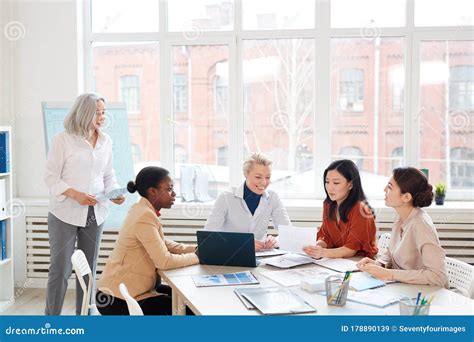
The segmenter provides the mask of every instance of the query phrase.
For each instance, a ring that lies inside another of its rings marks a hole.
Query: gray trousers
[[[68,224],[60,220],[51,213],[48,214],[48,228],[51,258],[47,286],[45,315],[60,315],[61,313],[68,284],[68,280],[72,272],[72,266],[71,257],[75,250],[76,239],[77,241],[77,248],[83,251],[86,257],[92,271],[93,280],[92,285],[92,298],[96,297],[94,292],[95,286],[96,262],[98,254],[103,225],[98,226],[95,217],[93,207],[90,206],[88,211],[86,227],[79,227]],[[80,315],[82,303],[83,293],[79,281],[76,279],[76,315]],[[88,281],[88,275],[85,278],[86,285]]]

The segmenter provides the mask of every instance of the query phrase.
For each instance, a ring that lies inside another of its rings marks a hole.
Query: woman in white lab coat
[[[205,225],[205,230],[254,233],[255,239],[255,246],[257,251],[276,247],[277,241],[273,236],[267,234],[267,228],[271,219],[276,229],[281,225],[292,225],[281,200],[276,192],[267,189],[270,183],[272,168],[272,161],[265,155],[261,153],[252,153],[248,159],[243,163],[243,172],[246,180],[237,188],[233,188],[220,194],[217,199]]]

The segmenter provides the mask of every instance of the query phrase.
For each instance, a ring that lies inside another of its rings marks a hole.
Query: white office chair
[[[377,244],[378,250],[378,256],[381,256],[388,248],[390,243],[391,237],[391,233],[385,233],[380,236]]]
[[[90,304],[91,298],[92,272],[88,263],[85,255],[82,250],[77,249],[73,254],[71,258],[72,264],[78,280],[82,289],[83,293],[83,298],[81,310],[81,315],[88,315],[89,308],[91,310],[91,315],[100,315],[95,304]],[[88,283],[86,286],[84,279],[85,275],[89,275]]]
[[[120,283],[119,288],[120,291],[125,300],[126,300],[130,316],[131,315],[135,315],[140,316],[144,315],[142,310],[140,306],[136,300],[130,295],[127,288],[124,283]]]
[[[474,266],[453,258],[447,257],[446,256],[445,261],[449,284],[449,287],[458,290],[456,291],[463,295],[470,298],[474,298]]]

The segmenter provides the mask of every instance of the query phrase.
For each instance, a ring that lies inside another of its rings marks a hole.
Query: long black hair
[[[350,211],[358,201],[364,202],[368,205],[367,200],[362,188],[360,176],[357,166],[350,160],[345,159],[341,160],[337,160],[331,163],[324,171],[323,179],[324,189],[326,193],[326,199],[323,201],[329,205],[329,218],[336,221],[336,216],[337,202],[331,200],[326,189],[326,181],[327,173],[332,170],[338,171],[348,182],[352,182],[352,186],[347,197],[340,205],[338,209],[340,219],[345,223],[347,223],[349,210]]]
[[[133,181],[128,182],[127,189],[130,193],[134,193],[136,191],[143,197],[148,198],[147,190],[151,187],[157,187],[169,174],[168,170],[160,167],[153,166],[149,166],[144,168],[137,174],[135,182]]]

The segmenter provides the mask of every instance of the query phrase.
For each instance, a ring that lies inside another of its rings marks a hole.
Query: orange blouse
[[[366,256],[372,258],[377,254],[378,250],[376,243],[376,228],[373,216],[365,214],[364,209],[365,204],[361,202],[357,202],[347,215],[348,220],[345,224],[340,218],[339,223],[329,218],[329,204],[324,203],[323,210],[323,220],[321,228],[317,231],[317,240],[322,240],[327,243],[327,248],[333,248],[346,247],[350,249],[358,251],[356,255]]]

